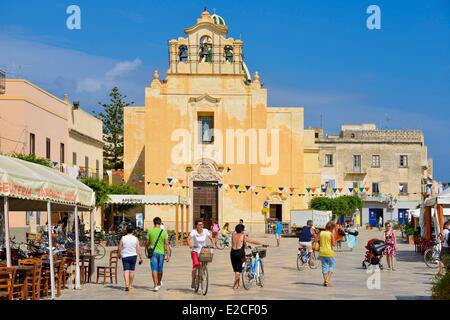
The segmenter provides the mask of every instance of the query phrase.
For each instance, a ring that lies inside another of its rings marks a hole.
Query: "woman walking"
[[[239,224],[235,227],[235,231],[232,235],[231,241],[232,247],[230,253],[230,258],[233,270],[235,275],[234,280],[233,289],[240,289],[240,278],[242,271],[243,260],[245,262],[245,249],[246,243],[250,243],[258,245],[264,245],[256,240],[251,239],[246,235],[244,233],[245,226],[241,224]]]
[[[332,285],[330,279],[334,271],[335,265],[335,260],[333,248],[336,244],[336,225],[333,221],[329,221],[326,225],[325,230],[320,232],[319,236],[320,242],[320,247],[319,254],[321,258],[323,279],[323,285],[325,286]]]
[[[351,252],[356,247],[357,243],[357,234],[358,234],[356,229],[354,226],[353,222],[349,222],[349,224],[347,230],[348,233],[347,238],[347,244]]]
[[[389,270],[395,271],[394,265],[396,252],[396,238],[390,222],[386,222],[385,225],[385,230],[383,233],[383,240],[385,241],[386,247],[384,254],[385,254],[388,266],[388,270],[391,269]]]
[[[134,275],[137,258],[139,255],[139,264],[142,264],[143,261],[140,247],[138,238],[133,235],[134,228],[132,225],[128,225],[126,231],[127,235],[123,236],[119,242],[118,251],[118,258],[123,260],[122,261],[124,273],[125,287],[125,291],[128,291],[133,288]]]
[[[220,230],[220,226],[218,224],[216,220],[213,220],[213,223],[211,229],[213,242],[213,246],[216,247],[217,247],[217,242],[219,235]]]

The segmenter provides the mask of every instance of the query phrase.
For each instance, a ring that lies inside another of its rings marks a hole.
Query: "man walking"
[[[170,256],[170,248],[167,231],[161,228],[161,219],[158,217],[153,218],[154,228],[148,231],[146,245],[151,261],[150,260],[153,281],[154,285],[154,291],[159,291],[162,285],[161,279],[162,281],[164,261],[169,262]]]
[[[383,226],[383,219],[381,215],[379,218],[378,225],[379,230],[380,232]]]
[[[280,245],[280,241],[282,232],[282,223],[277,217],[276,222],[276,230],[275,235],[277,242],[277,247],[281,246]]]

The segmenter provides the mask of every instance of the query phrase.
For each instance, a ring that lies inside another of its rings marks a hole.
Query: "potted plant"
[[[411,223],[406,223],[404,227],[404,231],[406,235],[408,240],[408,244],[414,245],[414,228]]]

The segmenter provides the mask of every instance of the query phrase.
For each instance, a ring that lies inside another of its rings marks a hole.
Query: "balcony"
[[[389,195],[377,193],[371,194],[364,193],[360,195],[363,201],[367,201],[383,203],[389,203],[391,198]]]
[[[351,175],[365,175],[367,174],[367,170],[364,168],[352,166],[350,167],[346,167],[345,172],[346,174]]]
[[[6,75],[4,71],[0,70],[0,95],[5,94],[6,90],[6,85],[5,81]]]

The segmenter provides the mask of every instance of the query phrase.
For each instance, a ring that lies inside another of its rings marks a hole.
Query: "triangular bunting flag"
[[[294,195],[292,194],[294,193],[290,193],[290,196]]]
[[[170,185],[171,182],[172,184],[173,179],[174,178],[167,178],[167,179]]]
[[[163,188],[166,184],[164,183],[162,183]]]
[[[367,192],[369,192],[369,187],[366,187],[365,190]]]
[[[185,189],[187,187],[183,186],[182,185],[182,189]]]
[[[255,193],[257,196],[259,192],[255,191]]]
[[[315,187],[313,188],[311,188],[312,193],[315,193],[316,189]]]
[[[296,188],[290,187],[290,191],[293,193],[295,189]]]
[[[281,193],[284,189],[283,187],[282,187],[280,187],[278,188]]]
[[[178,180],[181,185],[184,181],[183,179],[182,179],[180,179]]]
[[[333,188],[332,190],[334,194],[335,193],[337,192],[337,188]]]
[[[229,189],[232,189],[234,186],[234,184],[229,184]]]
[[[238,190],[240,186],[241,185],[236,185],[238,184],[234,185],[235,189]]]
[[[359,190],[360,192],[364,192],[365,188],[364,187],[360,187]]]
[[[261,186],[261,187],[263,191],[266,187],[265,186]]]
[[[222,188],[223,184],[219,183],[218,182],[218,187],[219,189]]]
[[[353,192],[354,190],[354,188],[348,188],[349,192]]]
[[[247,191],[249,190],[251,186],[247,185],[245,187]]]
[[[324,187],[320,189],[322,190],[322,192],[324,193],[328,190],[326,189],[328,188]]]
[[[311,188],[306,188],[306,190],[309,194],[311,190]]]

